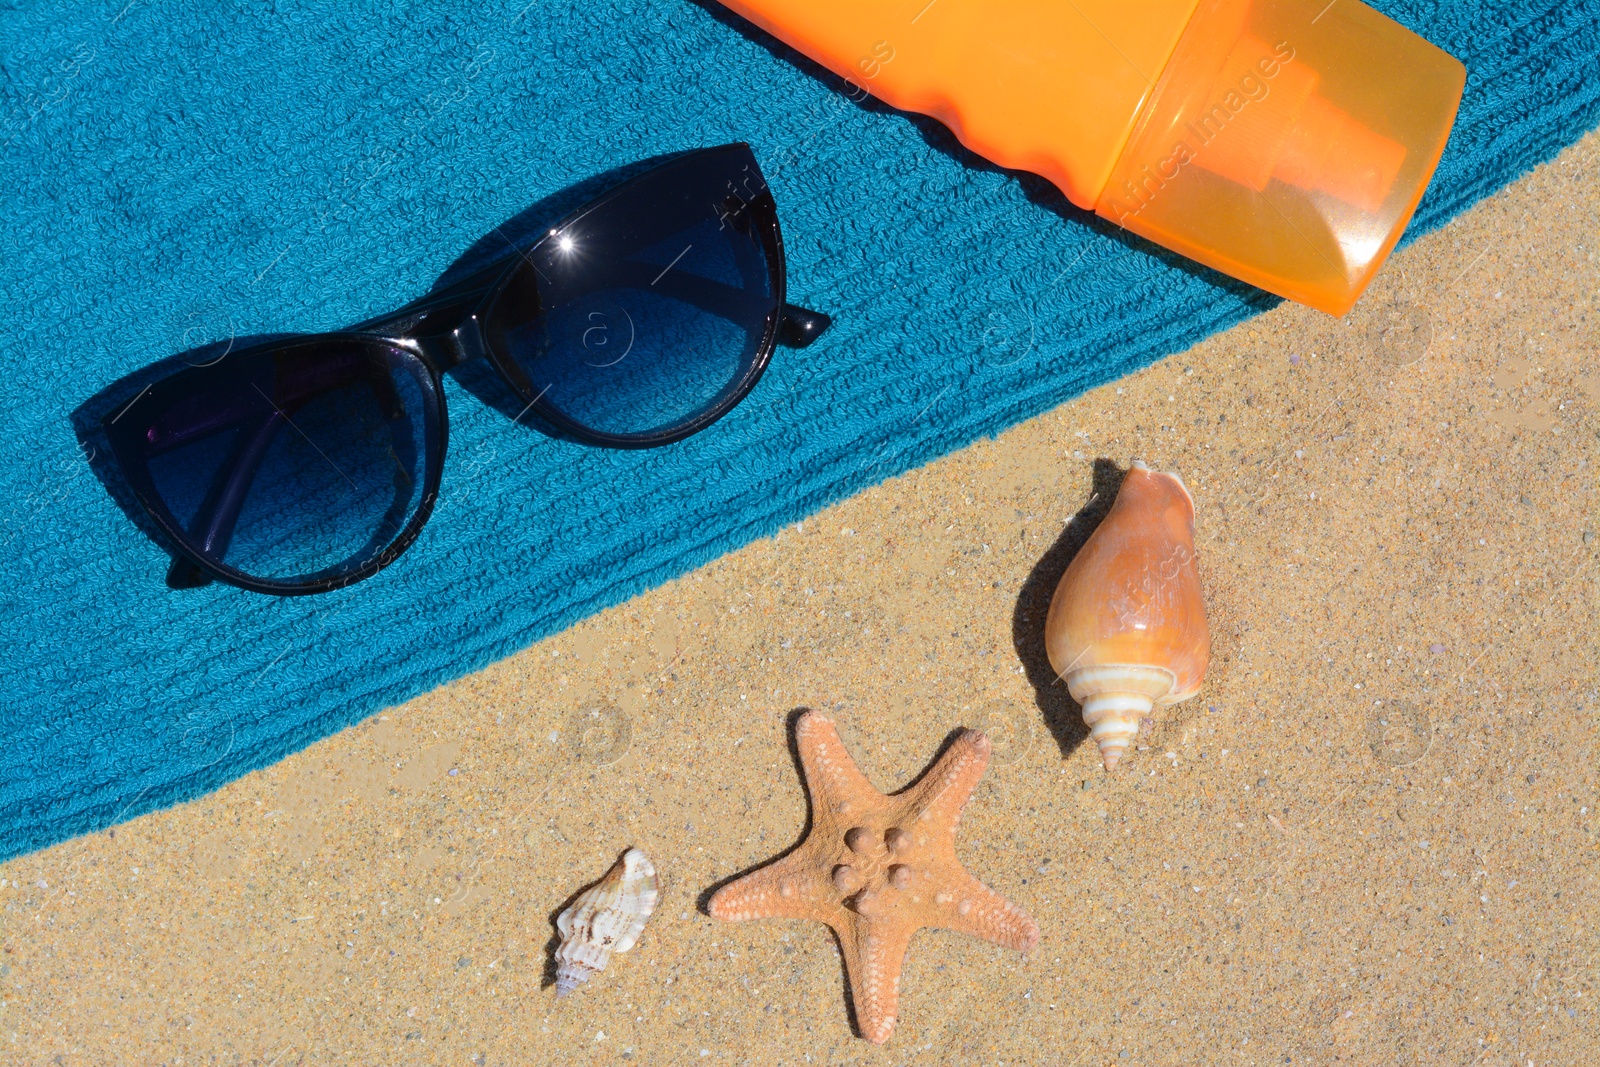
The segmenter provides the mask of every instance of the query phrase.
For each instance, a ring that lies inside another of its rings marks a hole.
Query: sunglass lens
[[[695,427],[737,397],[760,371],[763,345],[776,327],[778,308],[776,249],[760,220],[770,216],[770,196],[748,150],[701,153],[665,167],[554,231],[528,255],[491,310],[485,323],[491,344],[523,370],[534,394],[580,425],[614,436],[648,438]]]
[[[442,424],[433,381],[419,361],[401,350],[363,341],[318,340],[271,350],[242,353],[165,379],[117,418],[118,453],[185,536],[186,547],[213,562],[260,581],[301,585],[346,575],[373,562],[406,530],[422,506],[431,462],[442,447]]]

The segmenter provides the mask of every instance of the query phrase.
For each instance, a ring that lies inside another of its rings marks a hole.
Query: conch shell
[[[562,940],[555,954],[557,995],[562,997],[604,969],[613,953],[629,951],[637,941],[659,899],[659,880],[653,863],[640,849],[630,847],[601,880],[578,896],[555,920]]]
[[[1071,563],[1054,592],[1045,627],[1045,644],[1050,663],[1079,703],[1107,770],[1112,769],[1137,733],[1139,720],[1156,705],[1171,705],[1190,698],[1199,690],[1209,661],[1209,634],[1195,562],[1193,499],[1178,475],[1151,471],[1143,461],[1133,461],[1111,509]]]

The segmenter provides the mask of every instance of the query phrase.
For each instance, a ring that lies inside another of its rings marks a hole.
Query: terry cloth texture
[[[712,5],[682,0],[523,0],[367,5],[220,5],[189,0],[115,0],[102,4],[13,3],[0,17],[1,277],[10,305],[4,336],[3,526],[0,530],[0,859],[199,795],[395,703],[484,665],[854,492],[1061,403],[1271,306],[1272,298],[1180,262],[1073,209],[1042,180],[1001,171],[963,151],[938,124],[848,100],[839,81]],[[450,381],[451,443],[439,506],[417,545],[378,577],[332,595],[282,600],[216,585],[177,593],[163,584],[168,557],[121,511],[80,450],[72,414],[106,386],[154,360],[236,335],[340,328],[424,293],[458,257],[532,204],[613,167],[667,151],[747,139],[776,194],[789,252],[791,300],[834,314],[837,325],[809,351],[780,350],[755,394],[712,430],[660,451],[612,452],[557,440],[520,425]],[[1600,0],[1379,0],[1378,7],[1464,60],[1470,73],[1457,129],[1411,233],[1434,227],[1583,135],[1600,116]]]

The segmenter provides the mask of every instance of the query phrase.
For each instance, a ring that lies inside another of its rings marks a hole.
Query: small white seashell
[[[629,951],[637,941],[659,898],[659,881],[653,862],[639,849],[630,847],[600,881],[584,892],[555,920],[562,940],[555,954],[557,996],[563,996],[605,968],[612,953]]]

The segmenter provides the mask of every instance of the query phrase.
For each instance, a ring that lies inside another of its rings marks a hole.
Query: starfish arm
[[[857,1025],[862,1036],[877,1045],[888,1041],[897,1021],[899,986],[904,958],[915,927],[902,923],[860,921],[836,926],[846,966]]]
[[[1021,908],[964,872],[960,872],[942,888],[951,896],[950,904],[939,917],[936,926],[972,935],[1005,947],[1025,952],[1032,950],[1038,942],[1039,930],[1036,921]]]
[[[832,720],[814,711],[807,711],[798,718],[795,729],[796,742],[808,788],[811,793],[814,813],[820,815],[822,808],[854,795],[880,796],[878,792],[860,771],[840,738]]]
[[[813,863],[802,848],[725,885],[715,892],[706,907],[712,917],[732,921],[768,918],[798,918],[819,919],[835,900],[827,893],[828,888],[818,883]]]
[[[935,826],[948,825],[953,830],[958,822],[960,812],[985,771],[992,746],[987,736],[969,728],[961,733],[912,791],[910,799],[910,809]]]

